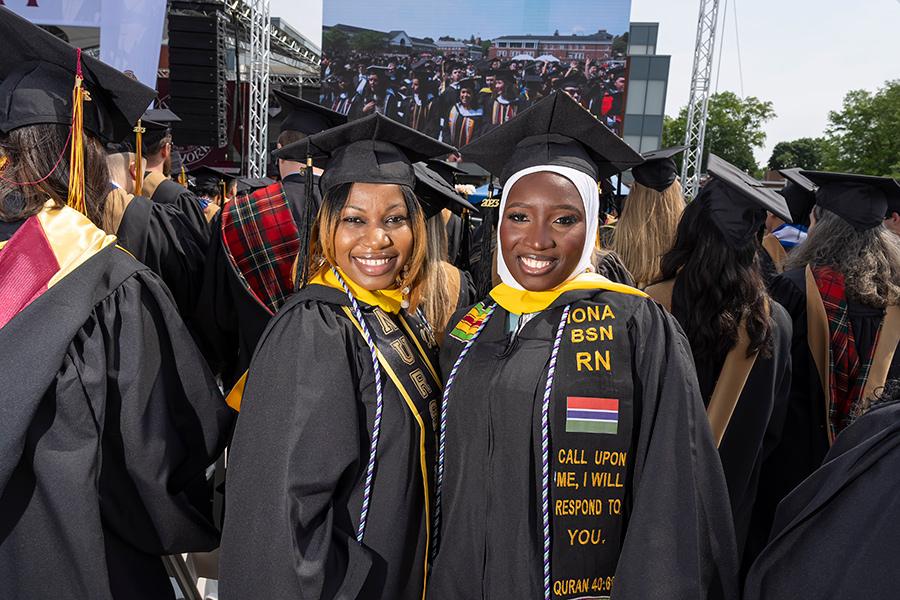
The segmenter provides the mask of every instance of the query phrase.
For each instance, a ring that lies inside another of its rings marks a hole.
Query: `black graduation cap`
[[[416,184],[412,163],[448,154],[457,151],[454,147],[447,145],[378,113],[368,116],[322,132],[281,148],[275,152],[276,158],[303,161],[309,156],[328,156],[325,171],[318,182],[323,195],[338,186],[347,183],[388,183],[404,185],[412,189]]]
[[[197,179],[198,183],[201,181],[214,180],[218,183],[225,183],[227,184],[238,178],[238,175],[229,173],[221,169],[204,165],[191,169],[189,173]]]
[[[412,165],[415,173],[416,181],[414,192],[422,207],[427,219],[437,214],[444,208],[448,208],[457,213],[464,209],[475,210],[474,206],[456,192],[455,188],[447,183],[440,174],[431,169],[424,162],[417,162]]]
[[[274,180],[264,177],[262,178],[238,178],[237,192],[240,194],[250,193],[258,189],[264,188],[274,183]]]
[[[367,116],[316,134],[277,150],[274,155],[278,158],[302,161],[318,156],[327,156],[325,172],[319,179],[319,186],[323,196],[340,185],[351,183],[368,183],[399,184],[415,190],[417,180],[413,163],[449,154],[456,151],[454,147],[447,145],[378,113]],[[305,209],[298,224],[300,246],[298,256],[306,256],[309,246],[309,238],[315,215],[312,202],[305,202]],[[305,262],[301,261],[297,270],[298,286],[304,286],[309,276]],[[306,177],[306,198],[312,198],[312,177]]]
[[[723,234],[728,243],[737,246],[741,245],[758,232],[765,222],[767,210],[783,220],[789,221],[791,217],[787,204],[782,196],[728,162],[710,152],[707,168],[711,180],[705,184],[695,201],[705,203],[714,223]]]
[[[455,185],[455,176],[467,174],[467,171],[459,167],[455,164],[443,160],[433,159],[429,159],[426,163],[430,170],[436,173],[451,187]]]
[[[366,74],[372,74],[385,75],[388,70],[388,66],[378,65],[371,65],[366,68]]]
[[[505,123],[491,130],[466,146],[463,152],[465,160],[476,162],[493,174],[500,173],[501,183],[505,183],[514,173],[531,166],[544,165],[567,166],[588,174],[597,180],[643,163],[642,157],[574,100],[562,92],[554,92]]]
[[[508,69],[502,69],[495,72],[496,79],[498,79],[508,83],[515,83],[516,79],[516,74],[512,71]]]
[[[785,186],[778,192],[785,198],[792,217],[791,223],[809,226],[809,215],[815,204],[816,185],[809,179],[801,174],[800,168],[778,170],[780,174],[786,178]]]
[[[73,105],[72,98],[78,60],[78,53],[76,49],[50,33],[38,27],[4,7],[0,7],[0,38],[4,41],[0,57],[0,131],[7,133],[20,127],[38,124],[70,125],[72,121]],[[82,53],[81,60],[84,87],[91,97],[83,103],[83,128],[103,142],[117,142],[125,139],[132,133],[137,121],[156,96],[157,92],[100,61]]]
[[[893,179],[887,177],[802,170],[801,174],[806,177],[818,186],[816,193],[816,204],[836,214],[849,223],[858,231],[864,231],[875,227],[882,223],[888,211],[889,201],[896,203],[900,193],[900,185]]]
[[[559,83],[559,87],[563,89],[568,88],[582,88],[587,82],[586,78],[581,72],[576,72],[570,74]]]
[[[142,121],[151,121],[156,123],[170,125],[175,122],[181,122],[181,120],[174,112],[169,109],[157,108],[159,109],[149,109],[145,111],[142,117]]]
[[[141,118],[141,125],[144,130],[142,137],[143,152],[147,152],[149,148],[161,142],[170,132],[171,124],[175,122],[180,122],[181,120],[175,113],[168,109],[150,109],[145,112]]]
[[[348,122],[346,116],[325,107],[279,90],[275,90],[274,93],[278,99],[281,106],[284,117],[280,125],[280,133],[289,130],[311,135]]]
[[[460,89],[468,89],[474,92],[480,89],[481,85],[481,77],[465,77],[467,78],[460,79],[458,83]]]
[[[677,146],[664,149],[643,153],[644,163],[633,168],[632,174],[636,182],[644,186],[662,193],[675,182],[677,175],[677,167],[673,158],[684,151],[688,146]]]
[[[894,212],[900,214],[900,196],[894,195],[890,195],[887,200],[888,207],[884,218],[890,218]]]

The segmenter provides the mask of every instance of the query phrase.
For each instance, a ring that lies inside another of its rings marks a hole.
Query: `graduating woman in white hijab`
[[[564,94],[554,94],[466,148],[465,157],[502,176],[498,254],[499,283],[486,299],[452,318],[440,359],[446,384],[441,404],[435,500],[434,559],[428,598],[545,599],[607,598],[652,599],[736,598],[736,552],[727,492],[719,460],[709,431],[687,341],[673,319],[643,293],[592,273],[590,260],[596,234],[598,205],[596,179],[641,162],[639,156]]]

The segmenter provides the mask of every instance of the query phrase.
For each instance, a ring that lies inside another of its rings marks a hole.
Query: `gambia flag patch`
[[[584,433],[617,434],[619,417],[619,400],[607,398],[575,397],[567,397],[566,428],[566,433]]]
[[[450,333],[450,336],[462,342],[467,342],[472,339],[484,321],[488,312],[483,302],[480,302],[473,307],[455,326]]]

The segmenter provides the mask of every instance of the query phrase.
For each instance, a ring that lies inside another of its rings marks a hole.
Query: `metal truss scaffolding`
[[[265,176],[267,156],[268,107],[270,46],[269,11],[269,0],[247,0],[250,10],[249,92],[247,142],[246,147],[246,173],[248,177],[257,178]]]
[[[689,148],[685,152],[681,177],[685,195],[689,199],[695,198],[699,186],[702,164],[711,80],[718,14],[719,0],[700,0],[700,9],[698,21],[696,42],[692,73],[690,95],[686,128],[685,145]]]

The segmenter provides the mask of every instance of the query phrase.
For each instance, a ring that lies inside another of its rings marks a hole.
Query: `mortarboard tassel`
[[[316,215],[315,201],[313,196],[314,192],[313,161],[312,155],[308,153],[307,156],[304,177],[304,203],[301,215],[301,221],[298,225],[298,233],[299,241],[295,288],[299,290],[306,286],[311,275],[309,271],[309,253],[311,232]]]
[[[182,164],[180,172],[178,179],[179,184],[186,188],[188,187],[188,180],[185,168],[183,164]]]
[[[224,208],[227,201],[227,184],[224,179],[220,179],[220,184],[222,192],[220,207]]]
[[[493,231],[496,219],[496,209],[499,205],[499,200],[494,198],[494,191],[493,182],[490,182],[488,192],[488,197],[481,203],[482,211],[482,235],[479,262],[476,269],[475,282],[478,289],[478,297],[482,298],[487,296],[493,287],[493,258],[492,253]]]
[[[462,230],[461,239],[455,266],[463,270],[470,271],[471,269],[470,259],[471,255],[471,233],[470,228],[471,226],[470,211],[464,208],[462,211],[461,222],[462,220]]]
[[[79,47],[76,56],[77,63],[76,70],[75,85],[73,89],[73,108],[71,132],[70,164],[67,205],[81,213],[86,215],[84,169],[83,122],[83,102],[91,100],[83,85],[83,76],[81,58],[82,51]]]
[[[140,196],[142,192],[143,178],[142,135],[147,130],[141,126],[141,120],[139,119],[134,129],[136,142],[135,151],[135,187],[134,196]]]

